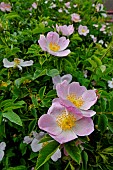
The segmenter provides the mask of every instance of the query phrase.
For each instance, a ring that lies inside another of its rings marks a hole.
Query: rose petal
[[[56,136],[52,135],[49,135],[61,144],[68,142],[76,138],[77,138],[77,136],[73,131],[69,130],[65,131],[61,131],[63,132]]]
[[[82,106],[80,108],[84,110],[86,110],[90,109],[90,107],[94,105],[96,103],[97,99],[97,98],[96,94],[94,90],[88,90],[84,92],[82,96],[84,102]]]
[[[14,67],[14,62],[9,62],[5,57],[3,60],[4,67],[8,68],[13,67]]]
[[[3,159],[4,155],[4,151],[0,150],[0,161]]]
[[[78,82],[71,82],[73,83],[69,84],[69,90],[68,94],[75,94],[76,97],[79,97],[87,90],[86,87],[82,86],[80,86]]]
[[[29,66],[33,65],[33,60],[29,60],[31,61],[20,61],[20,65],[23,67]]]
[[[92,110],[88,110],[84,111],[86,110],[81,110],[81,114],[82,113],[84,117],[91,117],[95,115],[96,113],[96,112]]]
[[[68,55],[71,51],[68,49],[67,50],[55,52],[49,50],[48,52],[53,55],[59,57],[63,57]]]
[[[86,136],[91,134],[94,130],[94,126],[93,122],[91,118],[85,118],[85,117],[81,119],[77,121],[76,120],[76,124],[73,128],[73,130],[75,133],[76,134],[79,136]]]
[[[71,74],[67,74],[61,77],[62,83],[65,79],[68,83],[70,83],[72,79],[72,75]]]
[[[58,148],[56,152],[51,156],[51,159],[56,162],[60,157],[61,159],[61,152],[59,148]]]
[[[55,32],[49,32],[47,35],[47,42],[50,43],[50,42],[58,44],[59,38],[59,34]]]
[[[44,35],[40,35],[40,39],[38,41],[39,44],[42,49],[42,50],[47,51],[47,41]]]
[[[69,39],[64,38],[66,37],[63,37],[59,38],[58,46],[59,45],[60,46],[60,50],[58,51],[61,51],[67,48],[69,44],[70,40],[69,42]]]
[[[66,98],[68,94],[68,83],[65,79],[63,82],[56,85],[56,89],[58,97],[63,98],[61,99],[66,99]]]
[[[35,138],[34,138],[31,144],[31,147],[33,152],[37,152],[42,149],[42,143],[37,143],[40,141],[38,140]]]
[[[49,114],[45,114],[43,115],[39,118],[38,123],[39,128],[45,131],[46,131],[51,134],[56,135],[60,134],[62,130],[58,125],[57,126],[56,120],[54,116]]]
[[[57,98],[53,100],[52,105],[48,110],[47,114],[51,114],[55,116],[56,117],[60,115],[58,114],[61,114],[64,110],[65,112],[65,107],[61,105],[58,98]]]

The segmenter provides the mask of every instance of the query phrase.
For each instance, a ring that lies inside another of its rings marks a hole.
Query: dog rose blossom
[[[56,27],[57,31],[62,33],[62,35],[67,36],[71,35],[72,33],[73,35],[74,29],[73,25],[68,25],[70,26],[65,25],[61,26],[56,25]]]
[[[59,34],[55,32],[49,32],[46,37],[44,35],[40,35],[40,40],[39,38],[38,42],[43,51],[46,51],[51,54],[55,56],[62,57],[67,56],[70,52],[70,50],[69,49],[65,50],[69,44],[70,41],[64,37],[59,37]]]
[[[83,26],[81,24],[78,28],[78,32],[80,35],[84,35],[85,37],[89,32],[89,28],[88,30],[87,26]]]
[[[0,5],[0,10],[4,12],[8,11],[9,13],[11,10],[11,5],[3,2],[1,2]]]
[[[59,98],[56,100],[58,101],[64,106],[68,107],[72,106],[70,107],[75,107],[81,110],[82,114],[86,117],[90,117],[96,114],[96,112],[92,110],[87,110],[96,103],[97,99],[97,97],[95,91],[96,90],[87,90],[85,86],[79,86],[81,85],[77,82],[72,82],[70,85],[65,79],[62,83],[58,83],[56,86],[57,94]]]
[[[54,101],[52,105],[49,109],[47,113],[47,114],[42,115],[39,119],[38,124],[39,128],[47,132],[53,138],[61,144],[68,142],[77,138],[79,137],[77,136],[86,136],[90,134],[94,131],[94,125],[92,119],[88,117],[83,117],[83,116],[79,109],[72,107],[66,107],[62,106],[59,102],[55,101]]]
[[[4,58],[3,61],[4,67],[8,68],[12,67],[16,68],[14,67],[18,67],[20,71],[21,69],[22,71],[22,67],[25,67],[33,65],[33,61],[32,60],[28,61],[24,61],[23,59],[15,58],[14,57],[14,61],[11,62],[6,59],[8,58]]]
[[[80,15],[75,13],[71,14],[71,20],[76,23],[79,22],[81,22]]]

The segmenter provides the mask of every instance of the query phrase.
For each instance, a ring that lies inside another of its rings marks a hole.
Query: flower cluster
[[[57,92],[58,98],[53,99],[52,105],[49,109],[47,113],[41,116],[38,122],[39,128],[49,133],[49,135],[61,144],[65,143],[69,141],[73,140],[79,136],[86,136],[90,134],[94,131],[94,125],[92,120],[91,117],[96,114],[96,112],[92,110],[88,110],[97,102],[97,97],[95,91],[96,90],[87,90],[86,87],[82,86],[77,82],[74,82],[70,83],[72,77],[68,75],[67,75],[60,78],[60,76],[53,78],[53,82],[55,86]]]

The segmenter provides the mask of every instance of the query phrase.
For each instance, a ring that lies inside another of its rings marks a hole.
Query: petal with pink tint
[[[84,117],[91,117],[95,115],[97,113],[95,111],[91,110],[81,110],[81,114],[82,113]]]
[[[50,42],[55,43],[57,44],[59,40],[59,34],[58,34],[55,32],[49,32],[47,35],[47,42],[50,43]]]
[[[39,118],[38,123],[39,128],[45,131],[46,131],[51,134],[55,135],[59,135],[62,131],[62,129],[58,126],[56,122],[56,118],[52,115],[48,114],[45,114],[43,115]]]
[[[88,90],[84,92],[82,96],[84,102],[82,106],[81,105],[81,109],[86,110],[90,109],[90,107],[94,105],[96,103],[97,99],[97,98],[96,94],[94,90]]]
[[[40,39],[38,41],[39,44],[42,49],[42,50],[47,51],[47,43],[46,39],[44,35],[40,35]]]
[[[79,136],[86,136],[91,134],[94,130],[94,126],[93,122],[91,118],[83,118],[77,121],[75,127],[74,125],[73,130],[75,133],[76,134]]]
[[[68,131],[61,131],[63,132],[56,136],[54,135],[52,135],[51,134],[49,135],[61,144],[68,142],[76,138],[77,138],[77,136],[73,131],[69,130],[70,131],[66,130]]]
[[[69,42],[69,39],[64,38],[66,37],[63,37],[59,38],[58,46],[59,45],[60,46],[60,50],[58,51],[61,51],[65,49],[66,49],[69,44],[70,40]]]
[[[30,66],[33,65],[33,60],[29,60],[31,61],[21,61],[20,64],[22,67]]]
[[[55,56],[60,57],[64,57],[68,55],[71,51],[68,49],[67,50],[55,52],[51,51],[48,51],[49,53]]]
[[[52,77],[53,85],[54,83],[53,89],[56,89],[56,84],[61,83],[61,79],[60,75],[59,75]]]
[[[59,148],[58,148],[56,152],[51,156],[51,159],[56,162],[60,157],[61,159],[61,152]]]
[[[6,57],[5,59],[4,57],[3,61],[4,67],[8,68],[13,67],[14,67],[14,62],[9,62]]]
[[[61,83],[57,84],[56,88],[58,97],[63,98],[61,99],[66,99],[66,98],[68,94],[68,82],[66,80]]]
[[[60,100],[54,99],[52,105],[49,109],[47,113],[47,114],[51,114],[55,116],[56,117],[64,111],[65,111],[65,107],[60,104],[59,101]]]
[[[33,152],[37,152],[42,149],[42,143],[39,143],[39,139],[38,141],[36,138],[34,138],[31,144],[31,147]]]
[[[67,74],[61,77],[62,83],[65,79],[68,83],[70,83],[72,79],[72,75],[71,74]]]
[[[76,97],[79,97],[87,90],[85,86],[80,86],[78,82],[71,82],[73,83],[69,84],[69,90],[68,94],[75,94]]]

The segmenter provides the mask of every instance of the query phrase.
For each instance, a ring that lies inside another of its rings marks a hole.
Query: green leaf
[[[56,90],[51,90],[46,94],[45,98],[51,98],[56,96]]]
[[[37,119],[36,121],[35,119],[31,121],[28,127],[29,131],[29,134],[33,131],[36,125],[37,121]]]
[[[21,18],[17,13],[13,12],[10,13],[9,13],[6,15],[6,19],[21,19]]]
[[[19,166],[14,167],[10,167],[6,170],[27,170],[26,166],[21,165]]]
[[[37,170],[48,161],[58,148],[59,144],[55,141],[51,141],[53,142],[50,142],[44,147],[40,150],[36,165],[35,170]]]
[[[47,70],[46,74],[51,77],[53,77],[59,75],[59,71],[56,69],[50,69],[52,70]]]
[[[35,79],[44,75],[46,75],[46,69],[42,70],[39,70],[39,69],[35,71],[33,78],[34,81]]]
[[[16,113],[11,110],[12,111],[9,111],[5,113],[3,113],[3,117],[8,119],[10,121],[18,125],[22,126],[22,122],[20,118]]]
[[[73,160],[79,164],[80,164],[81,158],[81,152],[79,148],[74,144],[76,143],[71,142],[70,143],[66,143],[64,146],[67,152]]]
[[[32,102],[35,108],[36,107],[37,109],[38,105],[38,102],[36,97],[34,96],[36,95],[32,95],[31,100],[32,98]]]
[[[96,62],[90,58],[89,58],[85,61],[87,61],[91,64],[93,68],[96,68],[97,66]]]
[[[111,154],[112,153],[113,155],[113,146],[111,146],[102,150],[102,153],[109,154]]]
[[[103,134],[107,128],[108,124],[108,119],[106,115],[105,114],[101,114],[99,117],[98,122],[98,127]]]
[[[47,162],[38,169],[40,170],[49,170],[49,164]]]
[[[110,111],[113,111],[113,97],[112,97],[109,102]]]
[[[88,159],[88,155],[84,150],[82,153],[82,158],[83,162],[82,167],[83,170],[87,170],[88,168],[87,167]]]
[[[46,89],[46,86],[42,87],[41,87],[39,91],[39,96],[41,100],[44,98],[44,94]]]
[[[15,103],[12,103],[9,107],[9,105],[4,107],[4,112],[10,110],[19,109],[17,108],[22,108],[24,106],[22,105],[26,103],[22,100],[23,101],[19,101]]]
[[[99,57],[98,57],[94,55],[95,56],[92,56],[97,65],[100,66],[102,65],[102,63]]]

